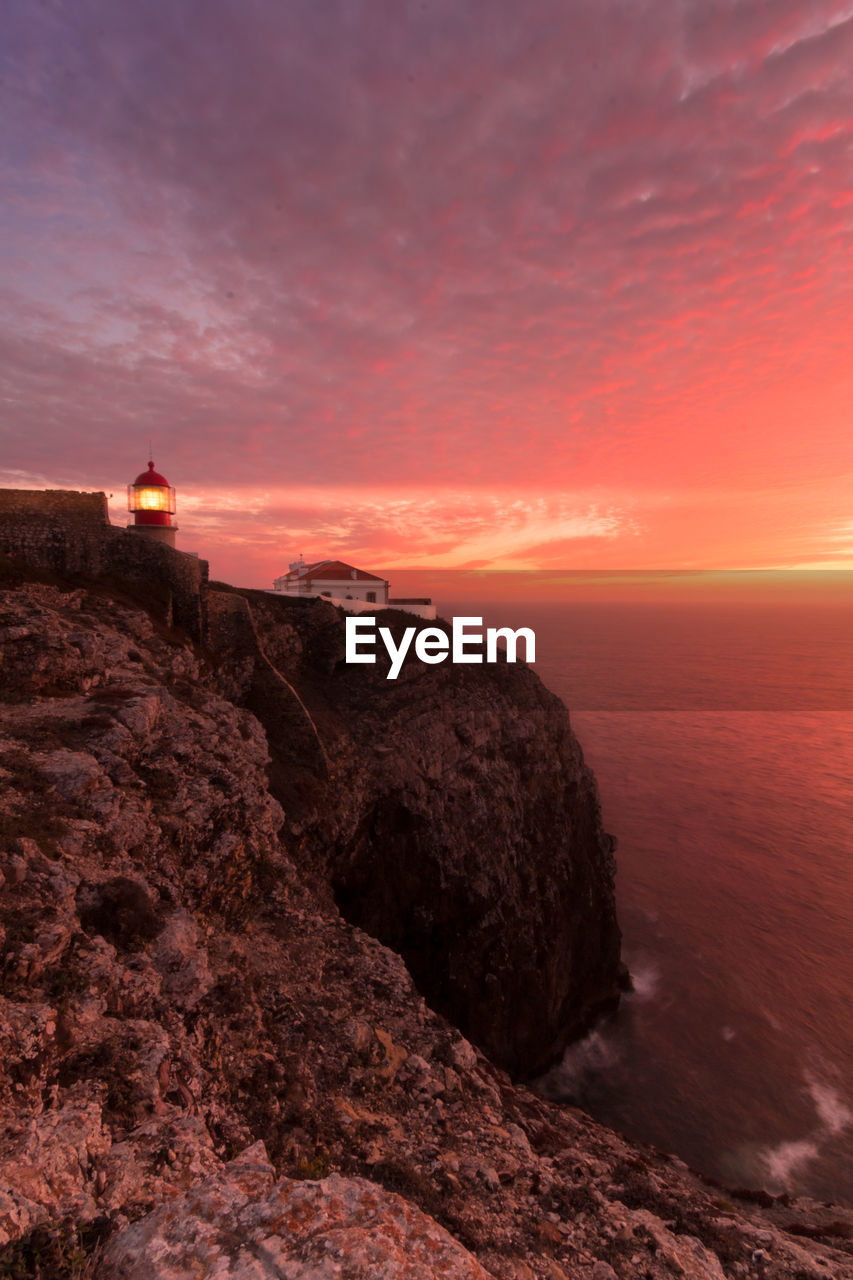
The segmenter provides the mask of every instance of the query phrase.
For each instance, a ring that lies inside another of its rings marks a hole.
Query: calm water
[[[537,672],[571,709],[574,726],[599,781],[606,828],[618,836],[618,901],[626,959],[637,986],[616,1017],[571,1051],[544,1083],[551,1095],[571,1098],[629,1136],[651,1142],[726,1182],[853,1200],[853,618],[850,606],[568,605],[477,607],[490,623],[534,626],[537,636]]]

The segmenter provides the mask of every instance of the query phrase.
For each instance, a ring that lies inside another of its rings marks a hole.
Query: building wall
[[[345,598],[336,591],[333,595],[320,597],[332,605],[342,608],[347,612],[368,614],[376,610],[384,610],[387,606],[382,598],[374,602],[369,602],[362,598]]]
[[[427,600],[413,600],[409,599],[368,602],[362,599],[346,598],[339,595],[326,596],[308,595],[297,596],[296,593],[289,593],[272,590],[266,594],[294,599],[311,599],[318,598],[331,605],[341,608],[349,613],[370,615],[374,612],[394,609],[409,613],[426,620],[434,620],[437,615],[436,606]]]
[[[348,597],[353,601],[365,601],[369,592],[375,593],[377,604],[386,604],[388,588],[384,580],[371,581],[355,579],[344,579],[316,581],[310,588],[288,583],[285,576],[274,581],[274,589],[281,594],[309,597],[318,596],[325,598],[333,598],[335,602]]]
[[[164,543],[164,544],[174,548],[177,530],[177,526],[171,525],[139,525],[131,523],[126,526],[128,532],[139,534],[140,536]]]
[[[394,609],[413,614],[423,619],[432,620],[436,618],[436,606],[430,602],[410,600],[402,600],[396,601],[390,598],[387,603],[383,602],[367,602],[363,600],[343,598],[339,596],[332,596],[331,598],[323,597],[331,604],[341,608],[350,613],[368,615],[375,611],[383,611],[387,609]]]
[[[403,598],[397,599],[390,598],[387,608],[394,609],[413,614],[425,620],[435,620],[437,616],[437,607],[429,600],[407,599]]]
[[[36,567],[64,576],[81,574],[93,577],[116,576],[143,583],[147,581],[166,585],[171,593],[171,620],[199,641],[206,635],[207,562],[139,534],[109,524],[106,494],[68,491],[0,490],[0,550]]]

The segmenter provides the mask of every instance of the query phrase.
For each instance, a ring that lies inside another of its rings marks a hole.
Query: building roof
[[[132,483],[134,487],[145,486],[170,487],[168,480],[154,469],[154,465],[153,461],[149,461],[148,466],[148,471],[140,474],[136,478]]]
[[[384,584],[384,579],[338,560],[328,560],[315,563],[293,571],[284,576],[301,581],[371,581]]]

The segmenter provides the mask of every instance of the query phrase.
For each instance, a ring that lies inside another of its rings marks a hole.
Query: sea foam
[[[790,1190],[794,1172],[802,1167],[818,1158],[820,1153],[817,1144],[809,1139],[787,1141],[766,1149],[760,1155],[772,1184],[779,1185]]]
[[[840,1135],[853,1123],[853,1112],[842,1100],[836,1089],[819,1081],[807,1074],[806,1077],[807,1087],[824,1130],[830,1135]]]

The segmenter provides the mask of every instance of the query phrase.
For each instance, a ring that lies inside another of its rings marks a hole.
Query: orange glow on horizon
[[[782,489],[749,496],[712,490],[692,495],[592,491],[548,494],[515,491],[322,488],[211,489],[197,492],[185,483],[180,489],[181,546],[210,560],[212,577],[246,586],[267,587],[300,552],[309,560],[336,557],[383,574],[409,570],[488,572],[685,572],[729,570],[841,570],[853,567],[853,525],[847,516],[847,485],[841,477],[818,502],[812,494]],[[111,519],[122,523],[115,503]]]

